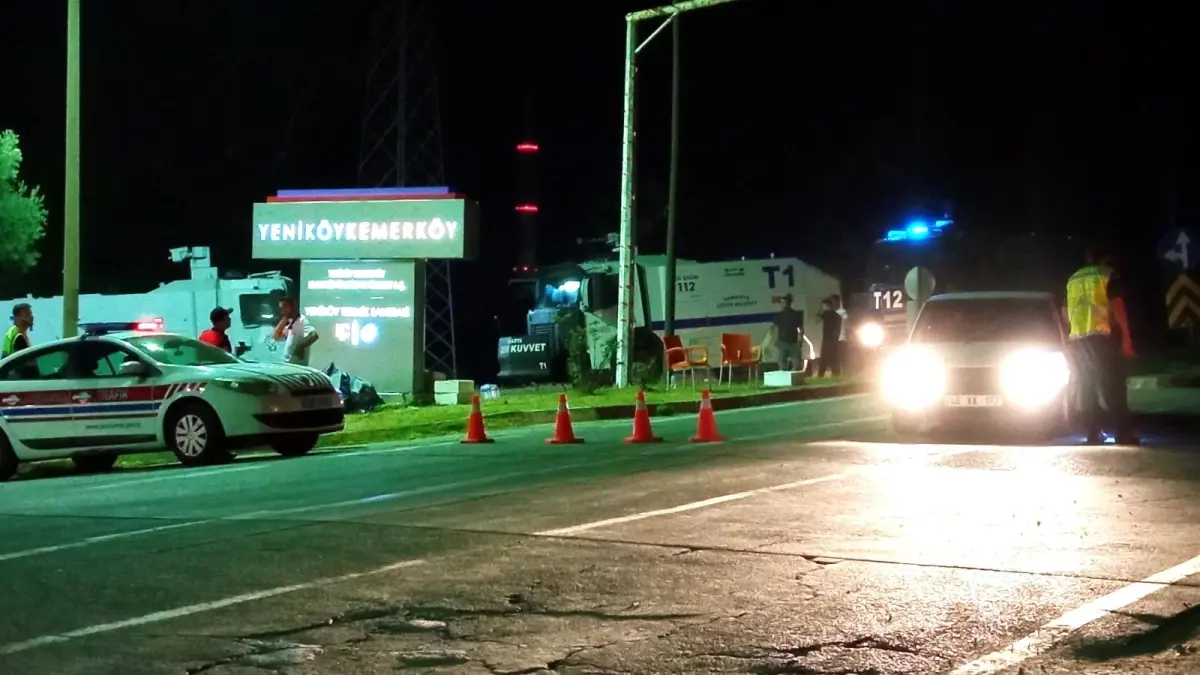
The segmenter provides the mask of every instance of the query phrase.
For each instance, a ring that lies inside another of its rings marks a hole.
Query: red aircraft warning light
[[[530,154],[539,152],[539,147],[536,143],[528,142],[521,142],[516,146],[517,152]]]
[[[538,206],[531,204],[520,204],[515,207],[515,211],[522,213],[538,213]]]

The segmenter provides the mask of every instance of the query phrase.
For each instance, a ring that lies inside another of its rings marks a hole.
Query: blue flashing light
[[[923,221],[912,221],[906,228],[907,233],[909,238],[918,239],[928,237],[930,233],[929,225]]]

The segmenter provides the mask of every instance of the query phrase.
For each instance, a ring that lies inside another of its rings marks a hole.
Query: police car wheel
[[[224,433],[219,420],[213,411],[204,404],[188,402],[180,405],[170,411],[165,426],[165,435],[168,446],[183,465],[196,466],[217,463],[227,458],[229,454],[225,446]]]
[[[271,447],[280,455],[286,457],[298,457],[306,454],[315,447],[319,439],[319,434],[297,434],[276,438],[270,442]]]
[[[83,473],[100,473],[108,471],[112,469],[118,457],[115,453],[103,453],[99,454],[80,455],[71,458],[77,470]]]
[[[17,472],[19,461],[13,450],[6,434],[0,433],[0,481],[5,481],[12,477]]]

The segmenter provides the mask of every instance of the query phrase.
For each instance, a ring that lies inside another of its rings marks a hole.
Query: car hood
[[[290,389],[325,388],[330,386],[330,381],[322,372],[312,368],[298,365],[279,363],[257,363],[243,362],[243,363],[214,366],[207,366],[206,369],[216,377],[235,377],[246,378],[255,376],[287,384]]]
[[[934,349],[947,367],[963,367],[967,368],[999,366],[1012,354],[1023,349],[1033,348],[1060,351],[1064,348],[1061,344],[1004,341],[996,342],[946,343],[922,345]]]

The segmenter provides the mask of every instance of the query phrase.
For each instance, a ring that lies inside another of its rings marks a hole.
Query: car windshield
[[[927,303],[922,310],[911,339],[912,343],[983,342],[999,342],[1020,341],[1057,343],[1061,341],[1059,319],[1050,303],[1041,299],[1011,298],[989,298],[987,299],[935,300]]]
[[[201,342],[195,339],[174,335],[165,335],[160,334],[129,338],[127,343],[155,361],[165,365],[199,366],[231,364],[238,363],[238,359],[222,349]]]

